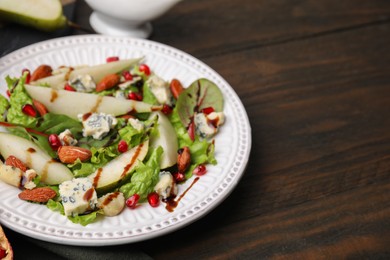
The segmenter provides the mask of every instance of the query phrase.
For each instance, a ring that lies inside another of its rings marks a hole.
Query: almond
[[[115,87],[120,81],[120,76],[116,74],[110,74],[106,76],[97,84],[96,89],[96,91],[99,92]]]
[[[40,102],[34,99],[33,98],[33,102],[34,106],[40,115],[43,116],[48,113],[48,111],[46,107]]]
[[[11,166],[18,168],[22,171],[25,172],[28,168],[21,160],[12,155],[11,155],[6,159],[5,164]]]
[[[191,162],[191,157],[189,148],[186,146],[181,149],[179,149],[177,159],[178,172],[184,173],[187,169],[189,166]]]
[[[184,89],[181,83],[178,79],[172,79],[170,83],[170,89],[175,99],[178,99],[179,96]]]
[[[45,203],[50,199],[54,198],[57,194],[54,190],[48,187],[40,187],[29,190],[29,189],[24,190],[20,193],[18,195],[19,198],[23,200],[39,203]]]
[[[90,159],[92,155],[91,151],[87,149],[79,147],[73,146],[61,146],[58,150],[58,155],[61,162],[66,163],[73,163],[78,159],[82,160],[80,161],[85,161]]]
[[[35,81],[39,80],[39,79],[47,77],[52,75],[52,70],[51,66],[47,65],[41,65],[32,73],[30,81],[32,82]]]

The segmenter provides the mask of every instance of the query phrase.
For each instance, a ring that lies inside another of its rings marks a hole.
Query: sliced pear
[[[18,187],[21,185],[21,181],[23,176],[23,172],[18,168],[7,165],[5,165],[0,159],[0,180],[4,182],[13,186]]]
[[[1,132],[0,135],[0,153],[5,159],[11,155],[15,156],[30,168],[35,170],[37,174],[41,176],[41,181],[46,184],[53,185],[61,183],[66,180],[70,180],[74,177],[71,172],[67,167],[60,163],[53,160],[52,158],[36,145],[32,142],[23,138],[6,133]]]
[[[149,146],[149,141],[145,141],[145,142],[131,149],[117,157],[108,163],[103,167],[98,169],[97,171],[90,175],[88,177],[94,185],[98,193],[100,193],[111,190],[120,184],[122,180],[126,179],[131,171],[144,159],[147,154]]]
[[[167,117],[161,112],[153,112],[150,117],[158,116],[158,128],[159,136],[152,136],[150,140],[150,147],[156,147],[160,146],[163,148],[164,152],[162,156],[160,164],[160,168],[163,169],[173,166],[177,161],[178,142],[176,133],[172,125]]]
[[[118,60],[118,61],[101,64],[95,66],[85,67],[71,71],[70,73],[63,73],[55,75],[40,79],[32,83],[32,85],[46,85],[52,88],[57,89],[63,89],[65,84],[68,80],[72,80],[80,75],[90,75],[94,79],[95,83],[100,82],[106,75],[111,74],[115,74],[127,69],[136,64],[142,59],[140,57],[136,59]]]
[[[36,28],[37,29],[47,31],[53,31],[65,27],[67,24],[67,20],[63,13],[61,2],[58,0],[16,0],[0,0],[0,18],[1,20],[13,22]]]
[[[55,90],[50,88],[30,85],[25,85],[25,89],[32,98],[42,103],[47,108],[49,112],[57,114],[63,114],[75,119],[77,119],[78,114],[95,113],[102,112],[116,116],[123,115],[133,111],[141,113],[146,112],[151,112],[162,108],[159,106],[155,106],[139,101],[120,99],[110,96],[101,96],[94,94],[85,93],[62,90]]]

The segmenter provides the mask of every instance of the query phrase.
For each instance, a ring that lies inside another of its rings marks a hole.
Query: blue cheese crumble
[[[70,81],[69,80],[69,84],[77,90],[77,92],[91,92],[95,90],[96,90],[96,84],[93,79],[92,76],[85,74],[87,75],[79,75],[75,78]]]
[[[113,116],[109,114],[101,113],[93,113],[88,116],[86,118],[86,116],[82,114],[78,115],[79,120],[82,121],[83,127],[83,136],[86,137],[91,136],[95,139],[99,140],[107,134],[117,123],[117,119]]]
[[[129,118],[128,121],[128,125],[130,125],[139,132],[145,131],[144,130],[145,127],[143,122],[138,119],[134,118]]]
[[[58,136],[62,145],[74,146],[78,143],[77,139],[74,138],[70,130],[68,129],[65,130],[58,135],[60,136]]]
[[[219,128],[219,126],[223,124],[225,120],[225,116],[224,116],[223,112],[213,112],[209,114],[200,113],[196,113],[194,117],[194,121],[196,133],[202,138],[210,138],[214,136],[217,132]]]
[[[91,182],[88,178],[79,178],[64,182],[59,185],[59,191],[62,202],[64,208],[64,212],[66,216],[76,216],[87,212],[96,209],[97,205],[97,195],[95,190]]]
[[[154,189],[163,199],[167,199],[167,198],[176,196],[178,193],[178,188],[174,179],[171,173],[167,171],[163,171],[159,173],[159,181],[154,188]]]
[[[149,87],[150,90],[153,94],[159,103],[160,104],[166,104],[170,106],[174,105],[173,104],[173,97],[171,91],[170,91],[168,83],[165,81],[160,77],[156,75],[152,75],[146,82],[146,83]]]

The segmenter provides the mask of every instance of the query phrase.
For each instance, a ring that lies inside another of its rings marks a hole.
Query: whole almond
[[[61,146],[58,150],[58,154],[59,158],[62,163],[73,163],[78,159],[83,162],[88,160],[91,158],[92,154],[90,150],[84,148],[73,146]]]
[[[181,149],[179,149],[177,159],[178,172],[184,173],[187,169],[189,166],[191,162],[191,157],[189,148],[186,146]]]
[[[40,187],[29,190],[29,189],[24,190],[20,193],[18,195],[19,198],[23,200],[39,203],[45,203],[50,199],[54,198],[57,194],[54,190],[48,187]]]
[[[47,65],[41,65],[36,69],[35,69],[31,76],[30,82],[31,80],[31,82],[39,80],[39,79],[47,77],[52,75],[52,70],[51,66]]]
[[[11,166],[18,168],[22,171],[25,172],[28,168],[21,160],[16,157],[12,155],[11,155],[5,160],[5,164]]]
[[[178,79],[172,79],[170,83],[170,89],[175,99],[178,99],[179,95],[184,91],[184,88],[181,83]]]
[[[111,74],[107,75],[98,83],[96,87],[96,91],[99,92],[115,87],[120,81],[120,76],[116,74]]]
[[[34,99],[33,100],[33,104],[36,109],[41,116],[43,116],[48,113],[48,111],[46,107],[40,102]]]

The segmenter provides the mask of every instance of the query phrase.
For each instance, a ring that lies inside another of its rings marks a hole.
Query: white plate
[[[48,209],[44,206],[32,204],[18,199],[17,194],[21,191],[15,188],[0,182],[0,220],[2,224],[24,235],[46,241],[64,244],[83,246],[93,246],[114,245],[134,242],[148,239],[171,232],[191,223],[210,212],[228,196],[237,184],[244,172],[248,160],[251,147],[251,133],[249,121],[245,110],[239,98],[232,88],[224,79],[208,66],[191,56],[174,48],[158,43],[146,40],[96,35],[76,36],[60,38],[43,42],[26,47],[12,53],[0,59],[0,91],[4,96],[6,92],[6,86],[4,78],[8,75],[19,77],[23,68],[33,69],[42,64],[48,64],[54,67],[62,65],[95,64],[104,63],[107,56],[118,56],[122,59],[144,56],[145,62],[159,75],[167,80],[178,78],[186,87],[197,78],[204,77],[213,81],[219,86],[223,93],[225,101],[224,112],[226,116],[226,121],[216,139],[216,157],[219,165],[213,166],[208,166],[208,172],[198,180],[182,199],[176,209],[171,213],[166,210],[164,202],[157,209],[145,204],[135,210],[126,209],[117,217],[106,217],[85,227],[72,223],[65,217]],[[184,184],[179,186],[179,193],[183,193],[193,180],[189,180]]]

